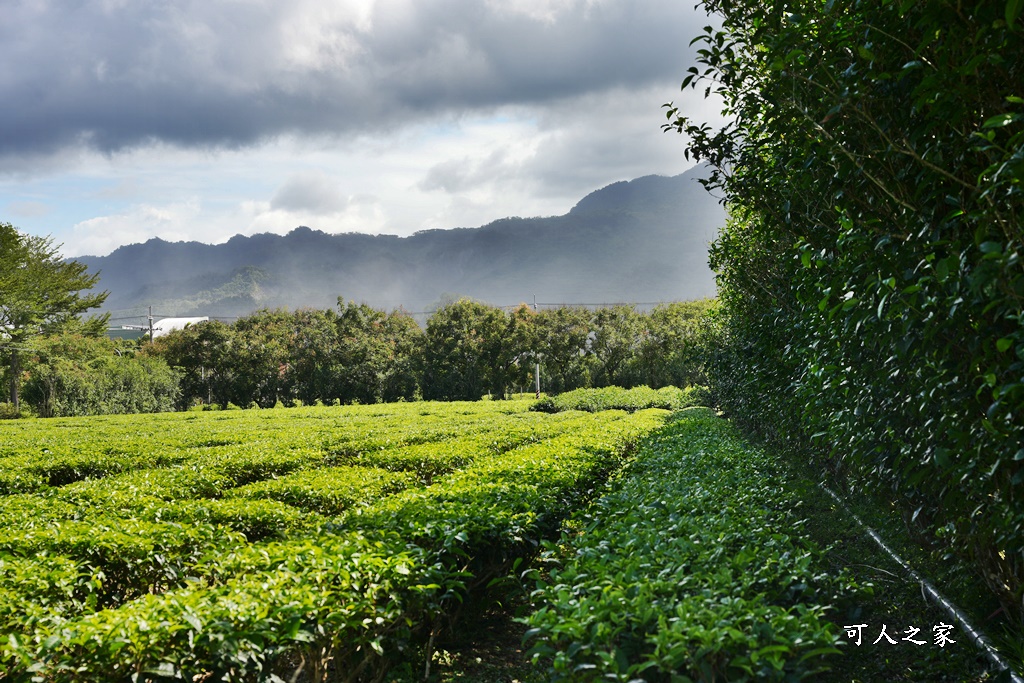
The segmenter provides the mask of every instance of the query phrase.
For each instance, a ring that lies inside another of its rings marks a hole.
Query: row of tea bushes
[[[386,408],[379,406],[355,406],[344,409],[312,408],[214,413],[182,413],[135,416],[112,416],[4,423],[0,448],[0,495],[42,491],[78,482],[179,465],[204,467],[204,463],[215,463],[217,468],[249,481],[285,473],[290,469],[340,463],[362,454],[414,444],[436,443],[512,428],[512,424],[529,423],[537,430],[540,424],[524,415],[521,402],[502,404],[393,404]],[[257,459],[267,461],[265,466],[253,467]],[[230,472],[231,462],[239,466]]]
[[[546,416],[525,412],[525,402],[517,406],[440,404],[392,407],[393,412],[364,420],[356,409],[334,410],[329,421],[315,414],[296,420],[291,411],[264,411],[258,416],[240,416],[229,421],[235,427],[229,434],[219,429],[224,420],[213,416],[183,422],[160,415],[182,439],[184,461],[170,467],[138,469],[41,489],[34,494],[0,496],[0,552],[14,561],[0,568],[0,586],[8,586],[10,615],[31,596],[19,596],[15,577],[29,576],[33,562],[40,557],[39,575],[47,575],[49,559],[60,559],[62,571],[75,573],[73,594],[43,595],[41,599],[60,613],[80,608],[86,596],[93,609],[120,604],[144,594],[182,586],[195,564],[204,556],[284,533],[309,534],[348,507],[377,502],[400,489],[420,484],[412,474],[403,471],[410,462],[403,455],[390,462],[390,469],[367,467],[317,467],[341,456],[314,446],[316,442],[343,438],[385,463],[390,454],[417,448],[420,463],[431,461],[431,448],[453,456],[434,463],[434,474],[514,446],[582,427],[594,420],[585,414]],[[63,454],[71,462],[127,459],[125,452],[108,455],[130,422],[141,423],[140,417],[115,420],[98,419],[93,429],[77,431],[73,451]],[[42,422],[49,430],[29,429],[38,441],[26,440],[24,429],[11,429],[28,450],[49,449],[53,432],[64,433],[63,423],[77,421]],[[319,422],[342,426],[310,440],[307,429]],[[15,465],[32,458],[7,452],[3,464]],[[265,440],[264,431],[275,433],[282,445],[276,448]],[[266,418],[275,413],[288,419],[284,425]],[[137,460],[152,465],[150,456],[140,455]],[[56,467],[63,466],[57,454],[51,454]],[[68,584],[62,577],[53,582],[56,587]]]
[[[578,389],[550,397],[543,398],[534,403],[530,410],[551,413],[572,410],[595,412],[612,409],[631,411],[653,408],[676,410],[698,406],[709,406],[711,398],[706,387],[692,386],[682,389],[670,385],[656,390],[646,386],[639,386],[628,389],[612,386],[611,387]]]
[[[343,456],[295,435],[292,446],[274,455],[250,447],[258,477],[248,476],[240,455],[227,469],[204,457],[169,468],[134,471],[25,494],[0,497],[0,516],[11,531],[0,543],[0,627],[11,636],[0,642],[0,680],[92,681],[225,680],[377,680],[395,662],[420,661],[431,634],[450,621],[458,606],[514,561],[535,553],[543,532],[554,530],[615,463],[628,444],[665,422],[665,411],[548,414],[528,413],[526,401],[517,405],[457,406],[487,428],[465,425],[460,438],[438,420],[428,430],[403,426],[419,418],[404,408],[393,437],[378,425],[362,425],[369,450]],[[397,454],[401,465],[409,448],[464,441],[471,452],[458,467],[424,487],[418,467],[359,467],[333,464],[337,458]],[[416,408],[429,423],[436,414],[451,414],[452,407],[426,403]],[[248,445],[246,433],[236,433],[235,443],[211,447],[230,451]],[[301,464],[263,472],[274,457]],[[190,472],[206,475],[173,491]]]
[[[550,569],[534,594],[537,610],[528,620],[536,661],[550,661],[549,676],[551,681],[637,681],[679,683],[689,681],[796,680],[821,665],[823,655],[837,652],[838,629],[824,618],[831,603],[856,590],[851,580],[825,572],[820,551],[800,535],[799,484],[764,453],[745,444],[728,423],[703,408],[684,411],[679,419],[650,437],[613,488],[578,519],[583,527],[564,534],[561,548],[549,544]]]
[[[435,475],[518,446],[588,429],[608,419],[580,413],[551,416],[497,412],[479,420],[489,431],[468,430],[468,437],[367,451],[368,459],[357,453],[352,462],[378,462],[386,468],[361,466],[315,467],[335,457],[305,447],[278,451],[261,442],[215,446],[176,467],[138,470],[100,479],[84,480],[33,495],[0,496],[0,521],[6,533],[0,541],[0,551],[24,557],[55,554],[81,565],[83,576],[103,576],[102,582],[86,578],[98,605],[116,604],[141,594],[180,586],[199,556],[238,545],[286,534],[306,535],[327,524],[330,518],[350,508],[378,503],[397,491],[422,483],[406,468],[415,463],[417,472],[431,467]],[[403,430],[398,430],[393,443],[404,444]],[[416,463],[409,462],[409,448],[416,451]]]
[[[424,485],[429,485],[437,477],[468,466],[478,458],[498,454],[578,429],[588,427],[592,421],[591,417],[577,412],[554,416],[544,416],[526,412],[508,416],[500,422],[500,430],[492,421],[486,428],[465,433],[459,437],[427,442],[418,442],[378,449],[364,449],[352,452],[334,454],[329,462],[381,468],[394,471],[409,471],[417,473]]]
[[[10,680],[114,682],[118,681],[282,681],[304,672],[310,680],[362,681],[397,653],[412,649],[421,629],[451,599],[449,589],[460,585],[458,574],[446,570],[423,552],[395,538],[370,541],[355,533],[245,547],[217,556],[196,569],[202,576],[188,580],[183,587],[156,594],[147,594],[113,609],[100,610],[67,619],[39,620],[32,631],[13,631],[2,647],[2,669]]]
[[[427,489],[409,489],[374,506],[353,509],[342,519],[345,525],[367,531],[372,529],[401,535],[422,546],[442,552],[455,558],[470,558],[474,583],[487,583],[515,561],[533,553],[543,538],[557,531],[558,525],[586,500],[641,436],[663,424],[668,414],[664,411],[652,409],[629,415],[618,410],[587,417],[584,425],[568,433],[514,450],[509,456],[484,459]]]

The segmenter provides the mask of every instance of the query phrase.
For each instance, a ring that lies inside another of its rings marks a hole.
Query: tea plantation
[[[824,561],[823,552],[802,533],[797,490],[767,455],[746,446],[724,420],[699,407],[675,413],[633,404],[626,410],[541,412],[529,400],[465,403],[408,403],[21,421],[0,426],[0,681],[349,681],[438,680],[437,650],[462,632],[460,622],[514,575],[533,589],[526,637],[537,680],[597,681],[796,680],[826,668],[846,636],[828,617],[836,605],[863,593],[854,577]]]

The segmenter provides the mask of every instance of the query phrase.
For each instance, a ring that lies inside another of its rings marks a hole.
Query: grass
[[[816,542],[830,546],[829,561],[852,571],[859,582],[874,584],[874,594],[861,604],[850,605],[833,617],[838,625],[868,624],[859,647],[850,642],[840,662],[835,663],[832,673],[819,679],[831,683],[857,683],[880,680],[895,681],[992,681],[998,679],[990,661],[968,637],[966,631],[943,610],[904,569],[874,542],[848,512],[858,515],[864,523],[874,529],[897,555],[962,611],[966,613],[972,624],[998,643],[996,636],[1011,628],[999,611],[999,604],[977,576],[958,563],[933,556],[912,540],[911,534],[895,507],[876,494],[846,500],[847,511],[808,479],[806,483],[808,531]],[[957,642],[941,647],[935,645],[934,625],[952,624],[951,638]],[[913,626],[922,630],[913,639],[927,642],[923,647],[902,641],[904,630]],[[874,644],[884,623],[897,645],[891,645],[884,639]],[[1001,654],[1020,670],[1021,662],[1012,651],[1005,651]],[[1017,640],[1011,635],[1006,641],[1011,644]]]

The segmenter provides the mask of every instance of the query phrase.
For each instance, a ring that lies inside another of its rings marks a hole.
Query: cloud
[[[51,212],[51,207],[47,204],[43,202],[27,200],[28,201],[17,201],[9,202],[6,206],[6,211],[11,215],[15,217],[21,217],[32,218],[45,216]]]
[[[329,232],[356,231],[407,235],[425,228],[475,227],[505,216],[554,215],[568,211],[583,195],[610,183],[652,173],[675,174],[687,169],[682,140],[661,132],[663,101],[679,97],[678,85],[691,61],[689,41],[708,20],[686,4],[671,0],[166,0],[146,3],[130,0],[0,0],[0,96],[11,105],[0,109],[0,206],[32,234],[53,235],[68,256],[106,253],[120,245],[151,238],[221,242],[236,234],[286,233],[301,224]],[[716,118],[703,102],[680,102],[706,121]]]
[[[122,213],[93,218],[74,225],[69,236],[63,240],[62,253],[67,256],[86,255],[105,255],[122,245],[158,236],[168,241],[186,241],[194,238],[193,231],[199,232],[203,229],[195,223],[201,212],[201,207],[197,200],[159,206],[144,204],[137,205]]]
[[[546,108],[538,124],[541,140],[537,145],[538,152],[521,172],[535,182],[534,190],[539,194],[560,195],[585,193],[611,182],[653,174],[673,175],[693,165],[684,159],[684,146],[678,135],[665,133],[660,126],[666,121],[662,105],[680,91],[656,86],[632,89],[618,88],[609,92],[584,94],[570,101]],[[723,123],[718,100],[694,100],[686,97],[680,104],[681,111],[715,127]]]
[[[439,160],[430,166],[417,186],[420,190],[455,195],[473,193],[497,203],[500,196],[515,193],[524,197],[568,199],[574,202],[587,193],[613,182],[653,174],[674,175],[693,164],[683,159],[683,146],[678,137],[664,133],[660,126],[665,120],[662,104],[675,93],[660,87],[628,90],[622,88],[600,93],[587,93],[535,111],[535,118],[528,130],[520,129],[506,137],[483,131],[467,134],[474,142],[472,152]],[[720,124],[719,104],[714,101],[685,102],[682,111],[714,125]]]
[[[107,185],[97,190],[94,194],[96,198],[103,200],[118,200],[133,199],[139,196],[141,188],[140,184],[137,178],[123,178],[110,185]]]
[[[292,175],[277,191],[270,202],[270,208],[278,210],[308,212],[313,215],[325,215],[344,211],[350,203],[349,197],[343,194],[339,183],[331,178],[324,171],[304,171]]]
[[[248,203],[243,207],[249,218],[246,229],[237,231],[248,235],[265,232],[283,234],[298,226],[303,225],[329,233],[361,232],[380,233],[386,221],[385,213],[381,204],[371,197],[353,197],[333,210],[314,213],[297,207],[288,209],[258,202]]]
[[[235,148],[260,144],[279,135],[332,136],[388,131],[433,117],[450,117],[514,104],[544,106],[589,93],[639,87],[680,75],[688,50],[682,36],[693,35],[700,20],[685,3],[644,0],[531,0],[521,3],[439,0],[427,3],[404,0],[294,0],[284,3],[273,0],[168,0],[157,3],[98,0],[69,4],[42,1],[6,3],[0,11],[0,98],[16,105],[0,108],[0,157],[60,157],[85,148],[111,153],[162,142],[175,146]]]
[[[346,193],[343,188],[345,181],[319,169],[293,172],[276,191],[269,202],[245,202],[242,212],[248,215],[246,234],[261,232],[283,233],[298,225],[314,226],[318,229],[329,233],[348,232],[380,232],[385,222],[384,211],[378,199],[370,193]]]
[[[483,154],[448,159],[431,167],[417,187],[424,191],[441,191],[451,194],[457,194],[476,190],[485,185],[506,185],[521,181],[521,168],[525,160],[537,153],[528,139],[514,144],[500,144],[489,149]]]

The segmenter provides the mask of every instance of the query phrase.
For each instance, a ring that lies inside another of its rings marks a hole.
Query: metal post
[[[151,304],[148,308],[148,323],[150,338],[150,343],[152,344],[154,340],[153,320],[152,307]]]

